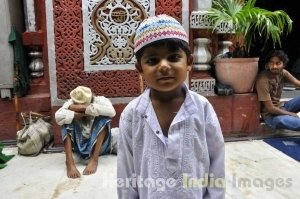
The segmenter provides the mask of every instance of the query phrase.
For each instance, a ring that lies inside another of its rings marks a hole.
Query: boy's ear
[[[139,71],[138,72],[142,74],[143,70],[142,72],[142,68],[139,62],[136,62],[135,64],[135,68]]]
[[[187,67],[188,71],[191,71],[194,59],[194,57],[195,56],[191,55],[187,58]]]

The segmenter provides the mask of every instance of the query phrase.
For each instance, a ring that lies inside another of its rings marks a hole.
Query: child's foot
[[[70,178],[78,178],[80,177],[80,173],[76,167],[74,163],[70,163],[66,162],[67,170],[67,176]]]
[[[89,175],[95,173],[97,171],[98,161],[98,160],[91,159],[86,167],[83,172],[83,175]]]

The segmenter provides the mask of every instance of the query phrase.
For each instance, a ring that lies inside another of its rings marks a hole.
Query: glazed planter
[[[240,94],[249,93],[253,92],[253,89],[257,73],[258,73],[258,62],[259,58],[221,58],[216,60],[215,61],[215,71],[217,80],[222,83],[231,86],[236,94]]]

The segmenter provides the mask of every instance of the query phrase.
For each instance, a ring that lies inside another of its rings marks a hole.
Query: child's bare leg
[[[95,173],[97,171],[98,161],[99,156],[104,139],[107,133],[107,128],[103,128],[102,132],[99,135],[97,139],[97,141],[93,149],[93,153],[90,160],[89,161],[88,165],[86,167],[83,172],[83,175],[89,175]]]
[[[64,147],[66,155],[66,159],[67,175],[70,178],[78,178],[80,177],[80,173],[76,167],[74,161],[73,156],[71,139],[69,135],[68,134],[64,142]]]

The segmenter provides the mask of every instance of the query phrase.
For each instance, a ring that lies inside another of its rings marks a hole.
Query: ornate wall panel
[[[90,22],[83,24],[84,40],[85,70],[105,70],[118,69],[122,70],[127,69],[134,69],[135,59],[133,49],[133,39],[137,28],[142,20],[146,18],[151,12],[154,13],[154,0],[86,0],[83,5],[83,14],[84,22]]]
[[[155,4],[148,0],[65,0],[53,0],[54,26],[55,57],[56,71],[57,93],[57,99],[65,99],[69,98],[69,92],[78,85],[90,86],[96,95],[103,95],[110,98],[117,97],[133,97],[140,95],[140,81],[138,73],[134,70],[134,58],[131,50],[132,46],[133,29],[137,27],[137,22],[145,17],[147,13],[152,15],[151,8]],[[90,9],[92,24],[96,29],[88,32],[91,36],[92,40],[90,50],[88,63],[93,66],[102,68],[102,70],[96,70],[92,68],[85,70],[85,64],[86,57],[85,48],[86,36],[84,32],[83,24],[84,19],[82,2],[88,3],[84,9]],[[177,18],[181,22],[181,0],[173,0],[171,1],[155,0],[156,14],[165,13]],[[125,66],[130,66],[131,70]],[[125,27],[124,29],[119,27]]]
[[[155,4],[156,10],[156,15],[159,14],[167,14],[175,18],[179,21],[182,22],[182,0],[156,0],[156,6]],[[189,1],[187,0],[186,0],[184,1]]]

